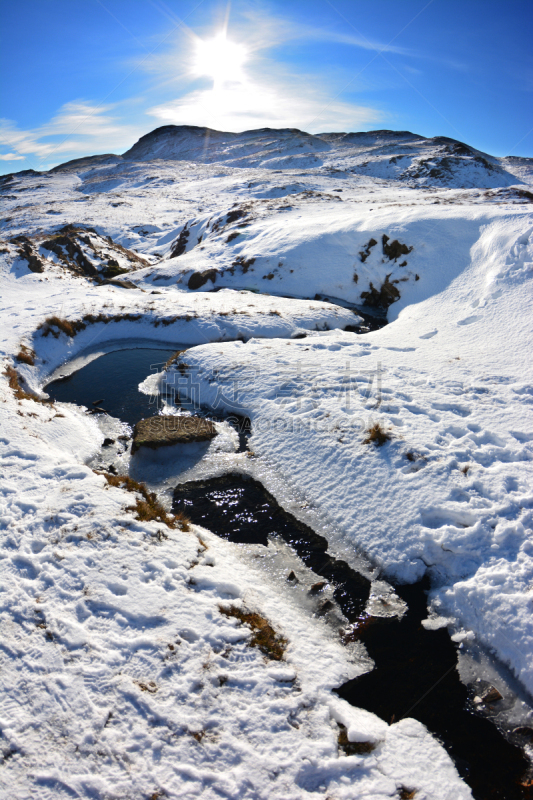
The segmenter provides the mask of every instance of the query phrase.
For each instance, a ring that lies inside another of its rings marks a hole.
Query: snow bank
[[[469,261],[462,271],[442,279],[447,253],[431,268],[438,293],[404,309],[390,326],[360,338],[345,332],[316,333],[303,340],[260,342],[198,347],[186,355],[202,404],[239,410],[252,418],[252,449],[282,473],[284,479],[327,516],[343,558],[349,558],[349,545],[361,549],[389,575],[401,581],[414,581],[429,569],[436,584],[435,602],[451,612],[512,667],[532,692],[530,585],[533,577],[533,548],[531,476],[532,447],[529,360],[532,333],[522,310],[531,302],[531,217],[506,215],[480,227],[477,219],[470,224],[481,234],[468,249]],[[365,433],[375,422],[392,435],[383,449],[364,444]]]

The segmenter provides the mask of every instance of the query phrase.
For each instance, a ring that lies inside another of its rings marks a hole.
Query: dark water
[[[74,403],[92,408],[102,409],[132,426],[140,419],[157,414],[159,405],[158,397],[143,394],[138,391],[138,385],[153,372],[161,371],[165,363],[176,351],[185,347],[178,345],[172,349],[141,348],[115,351],[101,356],[68,377],[53,381],[45,387],[52,400]],[[98,400],[98,405],[92,405]]]
[[[268,536],[279,536],[290,544],[309,568],[336,586],[335,599],[348,619],[356,628],[354,637],[363,642],[376,665],[373,671],[346,683],[337,690],[338,695],[353,705],[373,712],[389,723],[408,716],[418,719],[439,739],[453,759],[460,774],[471,787],[476,800],[523,800],[527,796],[517,784],[529,766],[520,749],[507,741],[492,722],[471,712],[468,689],[461,683],[456,667],[457,651],[446,629],[428,631],[420,624],[427,616],[427,582],[394,588],[408,604],[408,610],[402,619],[366,617],[363,611],[369,594],[370,582],[353,570],[343,561],[327,556],[327,541],[278,506],[275,500],[258,482],[238,474],[230,474],[216,479],[193,482],[175,487],[173,511],[184,511],[194,523],[207,527],[229,541],[266,545]]]
[[[350,569],[346,563],[331,557],[327,554],[327,540],[283,510],[259,482],[236,474],[230,474],[205,481],[198,481],[180,485],[174,491],[173,512],[182,511],[196,523],[205,526],[227,540],[237,543],[250,543],[266,545],[270,535],[280,536],[294,549],[305,564],[323,577],[336,585],[335,598],[349,619],[355,621],[363,611],[370,591],[370,580]]]
[[[215,479],[177,486],[174,496],[174,510],[183,510],[196,523],[203,525],[232,542],[266,544],[269,536],[279,536],[289,543],[308,567],[335,586],[335,599],[355,630],[354,636],[364,643],[376,666],[373,671],[341,686],[336,693],[354,705],[372,711],[389,723],[407,716],[418,718],[442,742],[477,800],[522,800],[529,796],[517,784],[529,765],[520,749],[510,744],[490,721],[471,712],[468,689],[460,682],[456,668],[457,651],[446,630],[428,631],[420,624],[427,615],[426,583],[395,587],[398,594],[407,602],[409,609],[402,619],[365,617],[364,611],[370,588],[369,581],[342,561],[328,556],[326,540],[279,507],[274,498],[256,481],[232,474]],[[153,371],[159,371],[170,356],[181,347],[177,344],[171,351],[147,348],[117,351],[102,356],[69,377],[49,384],[46,388],[53,399],[92,407],[95,401],[110,414],[132,425],[140,419],[158,413],[158,403],[137,391],[138,384]],[[246,420],[237,420],[244,448],[247,435]]]

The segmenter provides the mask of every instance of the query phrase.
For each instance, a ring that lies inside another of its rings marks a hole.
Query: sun
[[[216,84],[242,79],[242,69],[247,57],[247,48],[226,38],[225,30],[209,40],[197,39],[193,65],[193,72],[198,76],[207,76],[212,78]]]

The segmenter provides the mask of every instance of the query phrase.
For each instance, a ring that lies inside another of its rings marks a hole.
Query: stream
[[[406,611],[402,614],[381,615],[372,610],[369,600],[372,590],[371,580],[328,552],[328,541],[279,505],[258,480],[232,469],[226,474],[183,482],[174,478],[170,497],[173,511],[184,511],[192,522],[203,526],[236,545],[251,544],[266,546],[270,540],[283,540],[297,555],[303,564],[317,575],[317,614],[338,622],[338,608],[347,622],[340,632],[342,640],[362,643],[375,664],[374,669],[340,686],[335,692],[352,705],[367,709],[389,723],[411,716],[423,723],[445,747],[476,800],[523,800],[529,796],[519,784],[530,765],[522,749],[533,736],[533,730],[517,719],[516,708],[531,726],[528,703],[503,666],[497,674],[505,676],[502,698],[486,702],[476,709],[473,698],[491,689],[491,682],[478,676],[466,684],[460,677],[457,661],[465,657],[446,629],[428,630],[421,623],[427,616],[427,593],[430,587],[426,579],[413,585],[395,585],[393,593]],[[149,347],[117,350],[101,356],[77,371],[45,386],[52,400],[83,405],[101,421],[113,417],[128,425],[159,412],[159,398],[139,392],[137,387],[151,372],[160,370],[176,349],[182,349],[178,343],[172,350]],[[514,713],[515,725],[504,724],[500,708]],[[238,430],[241,450],[245,448],[248,432],[245,426]],[[321,601],[320,594],[327,584],[333,589],[332,598]],[[292,571],[284,578],[296,586],[298,580]],[[123,445],[121,458],[129,458],[128,446]],[[512,686],[514,698],[505,690]]]

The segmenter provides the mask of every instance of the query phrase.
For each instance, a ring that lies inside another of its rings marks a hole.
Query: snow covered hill
[[[133,147],[121,156],[107,155],[80,159],[55,167],[53,171],[66,171],[104,164],[117,164],[121,161],[192,161],[202,163],[222,163],[226,166],[245,168],[250,167],[276,170],[320,168],[402,182],[412,186],[430,186],[464,188],[494,188],[526,183],[532,179],[533,169],[530,159],[492,157],[461,142],[447,137],[426,138],[406,131],[381,130],[362,133],[327,133],[314,135],[295,129],[261,129],[236,133],[222,132],[203,127],[166,125],[142,137]]]
[[[533,160],[493,158],[455,140],[388,131],[310,135],[297,130],[262,130],[231,134],[187,126],[166,126],[146,135],[126,154],[85,157],[43,173],[17,173],[1,178],[0,277],[2,325],[0,528],[3,704],[0,710],[3,762],[0,778],[12,798],[131,797],[389,798],[397,796],[454,800],[471,796],[443,747],[413,718],[390,724],[335,697],[331,688],[369,668],[363,654],[343,647],[335,630],[292,595],[279,577],[286,551],[239,548],[204,530],[139,519],[135,509],[142,497],[92,471],[110,425],[126,436],[120,422],[101,422],[78,406],[48,403],[44,386],[51,375],[65,374],[101,353],[136,343],[187,348],[186,366],[206,408],[223,405],[252,419],[251,456],[237,452],[235,438],[221,422],[223,449],[214,444],[197,469],[215,473],[227,466],[262,479],[280,502],[328,537],[331,552],[358,568],[366,557],[380,577],[412,582],[426,572],[432,580],[429,626],[447,625],[456,641],[505,663],[523,688],[501,681],[505,709],[496,716],[501,727],[533,725],[527,692],[533,693],[533,494],[532,375]],[[219,610],[229,602],[260,612],[288,643],[282,662],[273,663],[248,644],[249,632]],[[366,745],[365,754],[347,755],[337,746],[343,725],[350,741]],[[365,312],[390,324],[361,335]],[[375,426],[385,436],[382,448],[368,441]],[[147,380],[144,391],[157,391],[157,381]]]

